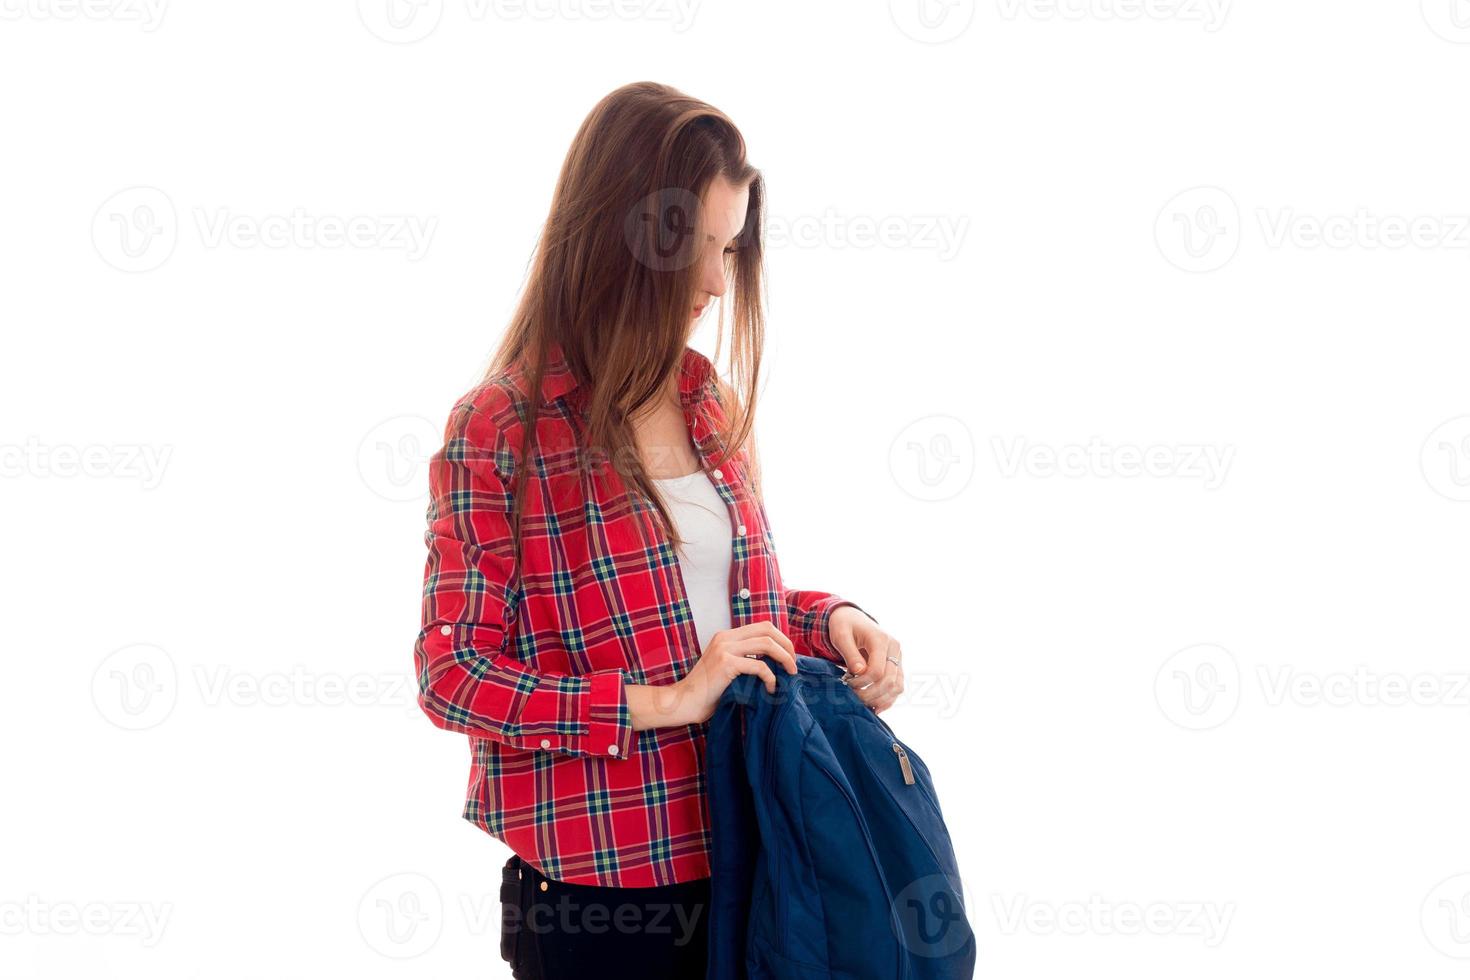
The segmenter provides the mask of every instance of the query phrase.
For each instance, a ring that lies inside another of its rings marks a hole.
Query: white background
[[[838,592],[866,606],[905,645],[910,696],[884,716],[931,766],[959,854],[984,977],[1457,976],[1470,955],[1466,756],[1470,439],[1467,323],[1470,6],[1464,0],[1232,3],[1215,0],[970,0],[849,4],[632,0],[621,7],[431,0],[394,28],[383,4],[0,0],[0,269],[5,348],[0,363],[4,641],[0,971],[6,978],[500,977],[496,888],[504,847],[458,817],[468,766],[465,739],[439,731],[412,705],[412,654],[422,586],[425,460],[454,399],[477,378],[512,307],[568,141],[596,99],[628,80],[664,80],[731,113],[770,185],[771,332],[759,434],[787,584]],[[332,247],[332,225],[353,219],[360,237]]]

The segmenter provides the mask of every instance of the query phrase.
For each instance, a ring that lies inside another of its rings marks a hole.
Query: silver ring
[[[889,656],[886,659],[891,662],[901,666],[899,659]]]
[[[751,659],[758,659],[762,657],[762,654],[746,653],[748,654],[742,655],[746,658]]]

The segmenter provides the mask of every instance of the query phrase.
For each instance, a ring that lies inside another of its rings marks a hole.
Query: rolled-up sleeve
[[[633,731],[624,686],[630,676],[621,670],[603,670],[577,675],[535,671],[511,652],[509,641],[518,603],[519,577],[513,550],[511,525],[513,458],[501,428],[483,412],[462,404],[451,415],[442,448],[429,459],[430,498],[421,626],[414,653],[421,709],[441,729],[495,740],[520,749],[555,751],[583,756],[627,757]]]

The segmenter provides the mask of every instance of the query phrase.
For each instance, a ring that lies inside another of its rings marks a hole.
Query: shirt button
[[[544,749],[549,749],[551,745],[550,740],[543,738],[540,743],[540,747]]]
[[[443,635],[450,635],[452,632],[452,627],[449,625],[444,625],[440,627],[440,633]]]
[[[613,744],[608,747],[608,753],[614,756],[618,755],[619,750],[617,744]]]
[[[741,535],[746,534],[746,527],[743,523],[738,526],[737,533]]]
[[[742,588],[739,593],[739,597],[742,599],[748,599],[750,596],[750,590],[747,588]]]
[[[723,475],[721,469],[714,469],[711,474],[714,479],[718,480],[722,479]]]

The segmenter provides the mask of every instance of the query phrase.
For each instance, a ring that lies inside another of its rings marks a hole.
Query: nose
[[[701,264],[699,279],[696,284],[698,293],[708,294],[711,299],[722,296],[726,292],[727,284],[723,250],[714,250],[714,255],[705,259]]]

